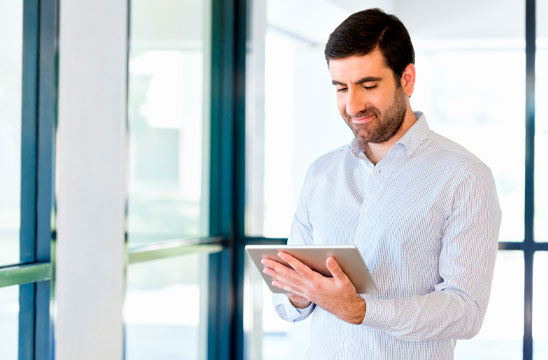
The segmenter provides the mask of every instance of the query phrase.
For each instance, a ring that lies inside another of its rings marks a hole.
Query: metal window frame
[[[536,46],[536,0],[525,0],[525,15],[526,65],[525,71],[526,75],[525,120],[525,180],[524,239],[523,243],[524,261],[524,325],[523,348],[523,360],[531,360],[533,357],[533,340],[532,327],[533,289],[534,255],[535,251],[543,249],[534,241],[534,189],[535,127],[535,68]]]
[[[52,261],[52,254],[54,234],[52,219],[54,212],[55,117],[57,85],[56,65],[57,61],[57,8],[58,4],[57,0],[23,0],[22,102],[21,159],[21,212],[20,235],[20,264],[0,267],[0,287],[19,286],[18,359],[53,359],[53,323],[50,312],[52,297],[54,266]]]

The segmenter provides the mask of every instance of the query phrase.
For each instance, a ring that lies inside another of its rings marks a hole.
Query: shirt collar
[[[429,131],[429,127],[427,123],[426,119],[423,113],[419,111],[415,112],[414,113],[417,119],[417,120],[400,139],[394,146],[396,146],[399,144],[405,148],[407,156],[411,155],[419,146],[426,137]],[[363,150],[359,144],[356,138],[353,138],[348,146],[351,151],[353,155],[359,158],[364,157]]]
[[[428,134],[429,130],[430,130],[425,117],[423,113],[419,111],[415,112],[414,113],[417,119],[417,120],[407,131],[399,140],[396,144],[402,144],[405,148],[408,156],[412,154],[421,144]]]
[[[355,137],[354,137],[348,146],[354,156],[360,158],[361,156],[359,155],[363,154],[363,150],[358,141]]]

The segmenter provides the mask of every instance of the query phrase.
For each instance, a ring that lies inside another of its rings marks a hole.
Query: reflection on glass
[[[208,174],[207,162],[208,132],[209,82],[209,1],[178,2],[131,0],[131,31],[129,63],[129,90],[128,109],[129,131],[129,172],[128,233],[130,245],[178,238],[199,237],[207,234]]]
[[[470,340],[459,340],[456,345],[455,352],[455,359],[513,360],[522,358],[523,318],[523,306],[524,268],[523,253],[519,251],[499,251],[497,258],[489,305],[480,333],[474,338]]]
[[[21,146],[21,115],[22,93],[22,37],[23,1],[0,1],[0,130],[0,181],[0,265],[19,263],[20,196]]]
[[[267,360],[290,359],[304,359],[308,344],[308,336],[310,324],[310,318],[296,323],[290,323],[281,319],[274,310],[271,293],[254,264],[250,262],[246,254],[244,293],[244,325],[246,350],[246,359],[262,359]]]
[[[534,234],[535,240],[539,242],[548,242],[548,189],[545,185],[548,181],[548,106],[546,99],[548,96],[548,23],[547,19],[548,9],[548,1],[544,0],[537,0],[537,25],[536,58],[536,80],[535,122],[536,123],[535,134],[535,211]]]
[[[0,288],[0,359],[4,360],[14,360],[18,359],[18,331],[19,323],[18,319],[19,313],[19,290],[18,286],[9,286],[11,287]]]
[[[534,270],[533,277],[534,281],[533,292],[533,350],[533,357],[535,360],[548,359],[548,288],[548,284],[546,281],[546,274],[548,274],[548,252],[543,251],[535,253],[534,261]]]
[[[206,358],[207,322],[208,256],[194,254],[184,256],[133,264],[128,267],[127,276],[127,290],[124,307],[124,317],[126,328],[126,360],[174,359],[195,360]]]

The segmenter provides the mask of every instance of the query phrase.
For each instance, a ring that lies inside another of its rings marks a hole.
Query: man
[[[491,171],[473,155],[457,144],[429,130],[425,116],[411,109],[409,98],[413,92],[415,81],[414,51],[408,32],[398,19],[375,8],[351,15],[331,34],[325,49],[329,70],[336,90],[338,109],[355,136],[350,145],[339,148],[319,158],[308,170],[289,238],[289,244],[356,244],[364,258],[379,289],[378,295],[360,295],[332,257],[326,261],[333,277],[324,277],[285,252],[279,254],[291,267],[269,260],[263,259],[264,271],[273,278],[274,285],[285,290],[289,294],[275,296],[276,311],[286,320],[297,321],[312,315],[310,346],[307,359],[452,359],[456,340],[471,338],[478,333],[484,317],[490,293],[501,214]]]

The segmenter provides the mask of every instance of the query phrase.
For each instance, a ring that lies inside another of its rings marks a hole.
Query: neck
[[[409,129],[417,120],[417,119],[409,105],[408,105],[404,120],[400,128],[394,136],[387,141],[382,143],[364,143],[364,150],[365,154],[371,162],[375,165],[380,161],[385,158],[389,151],[391,147],[399,141],[399,140]]]

